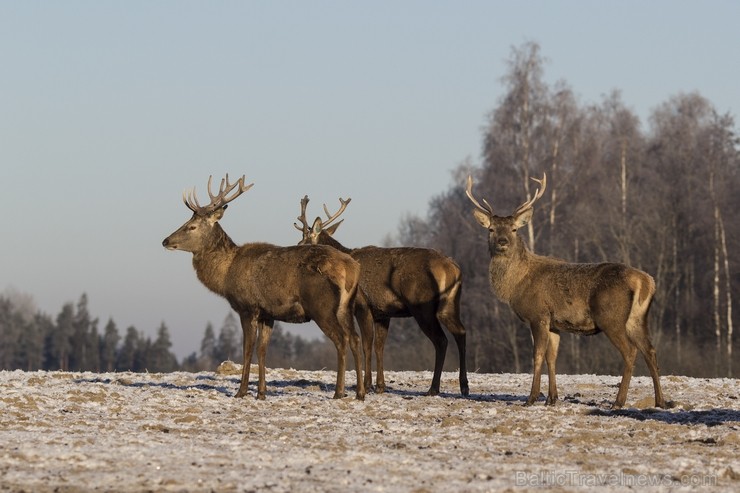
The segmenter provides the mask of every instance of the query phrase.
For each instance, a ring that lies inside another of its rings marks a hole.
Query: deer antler
[[[481,199],[485,205],[485,207],[478,202],[474,197],[472,193],[472,187],[473,183],[472,176],[469,175],[467,180],[466,193],[468,197],[478,210],[492,217],[494,214],[492,206],[484,199]]]
[[[208,192],[210,199],[210,204],[202,207],[198,202],[194,187],[192,190],[183,192],[183,201],[188,208],[196,214],[201,215],[208,215],[216,210],[225,206],[244,192],[251,188],[254,184],[244,185],[245,177],[244,175],[233,184],[229,183],[228,173],[225,179],[221,179],[218,195],[214,195],[211,190],[212,179],[212,175],[209,176],[208,185]],[[229,197],[228,194],[238,186],[238,190]]]
[[[351,200],[351,198],[344,200],[340,197],[339,199],[341,206],[339,210],[333,215],[331,215],[325,203],[323,206],[325,212],[327,216],[327,220],[322,222],[322,226],[325,227],[329,225],[339,217],[344,211]]]
[[[543,195],[546,188],[546,173],[543,172],[543,176],[542,180],[532,177],[531,179],[541,185],[541,188],[538,188],[534,195],[531,199],[524,203],[515,211],[513,215],[515,216],[526,210],[531,208],[538,199]]]
[[[305,233],[309,230],[309,226],[306,217],[306,210],[309,199],[306,194],[301,201],[301,215],[297,218],[302,224],[302,226],[297,225],[299,224],[294,223],[294,227],[300,231]]]

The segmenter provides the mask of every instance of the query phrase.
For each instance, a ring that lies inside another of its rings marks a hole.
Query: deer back
[[[359,283],[360,265],[350,257],[328,246],[297,246],[281,247],[264,243],[248,243],[239,248],[226,274],[224,284],[224,295],[235,309],[257,311],[265,317],[296,323],[314,318],[314,312],[322,307],[337,306],[343,294],[354,293]]]

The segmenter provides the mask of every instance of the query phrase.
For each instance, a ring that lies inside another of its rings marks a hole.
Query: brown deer
[[[259,373],[257,399],[264,399],[266,394],[265,373],[265,359],[267,347],[275,320],[298,323],[314,320],[337,348],[337,378],[334,398],[343,398],[347,342],[355,359],[357,376],[356,399],[363,400],[365,395],[359,351],[359,336],[355,330],[353,318],[354,303],[358,290],[360,265],[350,257],[327,246],[298,247],[281,247],[265,243],[248,243],[238,247],[218,224],[228,204],[254,184],[244,185],[244,175],[235,184],[230,184],[227,176],[222,180],[218,195],[211,193],[211,176],[208,182],[208,191],[211,203],[200,207],[193,188],[189,195],[183,194],[184,203],[193,213],[192,218],[163,241],[163,246],[171,250],[181,250],[193,253],[193,265],[198,278],[208,289],[225,298],[240,317],[244,337],[243,344],[244,363],[241,382],[236,397],[247,395],[252,352],[256,341]]]
[[[479,224],[489,231],[490,281],[494,294],[509,305],[521,320],[529,324],[533,338],[533,382],[526,405],[534,404],[540,393],[540,384],[543,359],[547,362],[549,383],[546,405],[554,405],[558,398],[555,369],[561,330],[583,335],[590,335],[603,332],[620,352],[624,361],[624,369],[614,408],[624,407],[638,348],[644,357],[653,380],[656,407],[666,408],[660,384],[656,353],[648,336],[647,315],[655,290],[654,278],[642,271],[619,263],[601,263],[597,264],[569,263],[563,260],[537,255],[529,251],[516,231],[530,222],[533,214],[533,205],[544,193],[546,186],[546,176],[541,180],[533,179],[542,186],[530,200],[523,203],[511,216],[503,217],[497,216],[488,202],[479,203],[472,194],[472,177],[468,176],[466,194],[475,206],[473,213]]]
[[[293,224],[304,235],[299,244],[328,245],[349,255],[360,263],[361,268],[359,285],[360,289],[355,306],[355,315],[360,326],[365,357],[365,388],[372,388],[371,359],[371,347],[374,341],[377,369],[376,392],[381,393],[385,390],[383,367],[383,352],[391,318],[404,317],[413,317],[423,332],[433,343],[435,350],[435,364],[432,384],[426,395],[438,395],[440,391],[440,382],[448,341],[441,324],[445,325],[452,334],[457,344],[460,362],[459,379],[461,394],[467,396],[469,392],[466,368],[466,340],[465,329],[460,320],[459,307],[462,279],[461,271],[454,261],[435,250],[424,248],[381,248],[373,246],[351,249],[345,247],[332,237],[342,220],[331,225],[344,211],[351,199],[340,199],[341,208],[333,216],[324,204],[327,220],[317,217],[310,227],[306,219],[306,208],[309,200],[306,195],[301,201],[301,214],[298,218],[302,225]]]

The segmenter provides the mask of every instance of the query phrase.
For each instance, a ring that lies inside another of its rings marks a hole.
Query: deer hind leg
[[[530,394],[524,406],[528,406],[534,404],[539,397],[541,380],[542,365],[545,359],[546,354],[549,342],[549,330],[550,326],[549,319],[531,322],[531,330],[533,338],[533,379]]]
[[[652,345],[649,338],[647,325],[644,321],[637,326],[628,325],[628,329],[627,334],[631,341],[642,354],[651,375],[653,381],[655,396],[655,403],[656,407],[665,408],[667,407],[662,391],[660,383],[656,351]]]
[[[355,327],[354,320],[355,302],[358,291],[357,284],[351,284],[346,289],[341,291],[339,303],[337,310],[336,317],[340,329],[343,342],[342,347],[342,358],[344,366],[346,366],[346,344],[349,342],[355,365],[356,381],[356,400],[364,400],[365,396],[365,388],[362,371],[364,364],[360,352],[361,342]],[[344,383],[344,368],[342,374],[342,383]],[[342,394],[344,389],[342,384]]]
[[[257,338],[257,322],[250,316],[239,314],[243,332],[243,366],[240,386],[235,396],[239,398],[244,397],[248,392],[250,366],[255,342]]]
[[[316,318],[315,321],[327,337],[331,340],[335,347],[337,354],[337,372],[334,399],[339,399],[345,397],[345,382],[346,360],[346,346],[348,339],[342,332],[340,324],[336,321],[333,322]]]
[[[433,377],[431,385],[426,395],[433,396],[440,394],[441,373],[444,363],[448,341],[446,336],[433,310],[423,306],[421,309],[412,310],[412,314],[423,332],[433,344],[435,349],[435,363]]]
[[[630,313],[626,325],[627,336],[642,354],[652,377],[654,387],[656,407],[666,408],[666,403],[661,389],[657,359],[657,354],[650,341],[647,320],[647,314],[650,307],[655,289],[652,278],[643,276],[635,286]]]
[[[384,318],[374,321],[374,348],[376,359],[377,376],[376,377],[376,387],[375,391],[378,393],[384,393],[386,388],[384,377],[384,348],[389,329],[390,319]]]
[[[461,393],[464,397],[469,395],[469,388],[466,365],[466,331],[460,319],[459,312],[459,283],[458,286],[450,292],[449,296],[445,296],[441,301],[437,316],[439,320],[448,330],[453,335],[458,349],[459,359],[459,381]]]
[[[622,356],[624,363],[623,375],[620,383],[617,396],[612,408],[617,409],[622,408],[625,404],[629,386],[633,371],[637,352],[637,348],[627,335],[626,331],[622,330],[604,330],[604,332],[613,344],[619,351]]]
[[[372,388],[372,358],[374,334],[374,324],[372,316],[368,308],[364,305],[357,303],[355,310],[355,315],[359,325],[363,351],[364,361],[364,386],[367,392]],[[382,375],[382,367],[378,366],[378,380]]]
[[[551,331],[549,334],[549,341],[545,356],[548,369],[548,394],[545,405],[555,405],[558,399],[558,396],[556,380],[556,361],[558,353],[560,338],[560,333],[557,331]]]
[[[355,370],[357,379],[356,388],[356,400],[364,400],[365,396],[365,387],[363,377],[363,358],[360,350],[361,346],[361,340],[354,327],[353,319],[350,317],[348,329],[349,329],[349,342],[355,365]]]

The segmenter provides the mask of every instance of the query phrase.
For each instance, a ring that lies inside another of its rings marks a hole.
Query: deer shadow
[[[136,381],[125,379],[99,378],[81,378],[72,380],[77,384],[90,383],[100,383],[110,385],[118,385],[127,387],[138,388],[154,387],[158,388],[185,391],[190,390],[215,391],[225,395],[233,395],[235,392],[225,386],[204,384],[182,385],[178,385],[168,382]],[[203,378],[196,378],[197,381]]]
[[[690,425],[702,424],[708,427],[712,427],[730,423],[740,423],[740,410],[722,408],[706,410],[681,410],[673,411],[654,408],[644,409],[627,408],[614,410],[594,409],[586,414],[592,416],[617,417],[624,417],[640,421],[657,421],[669,424]]]

